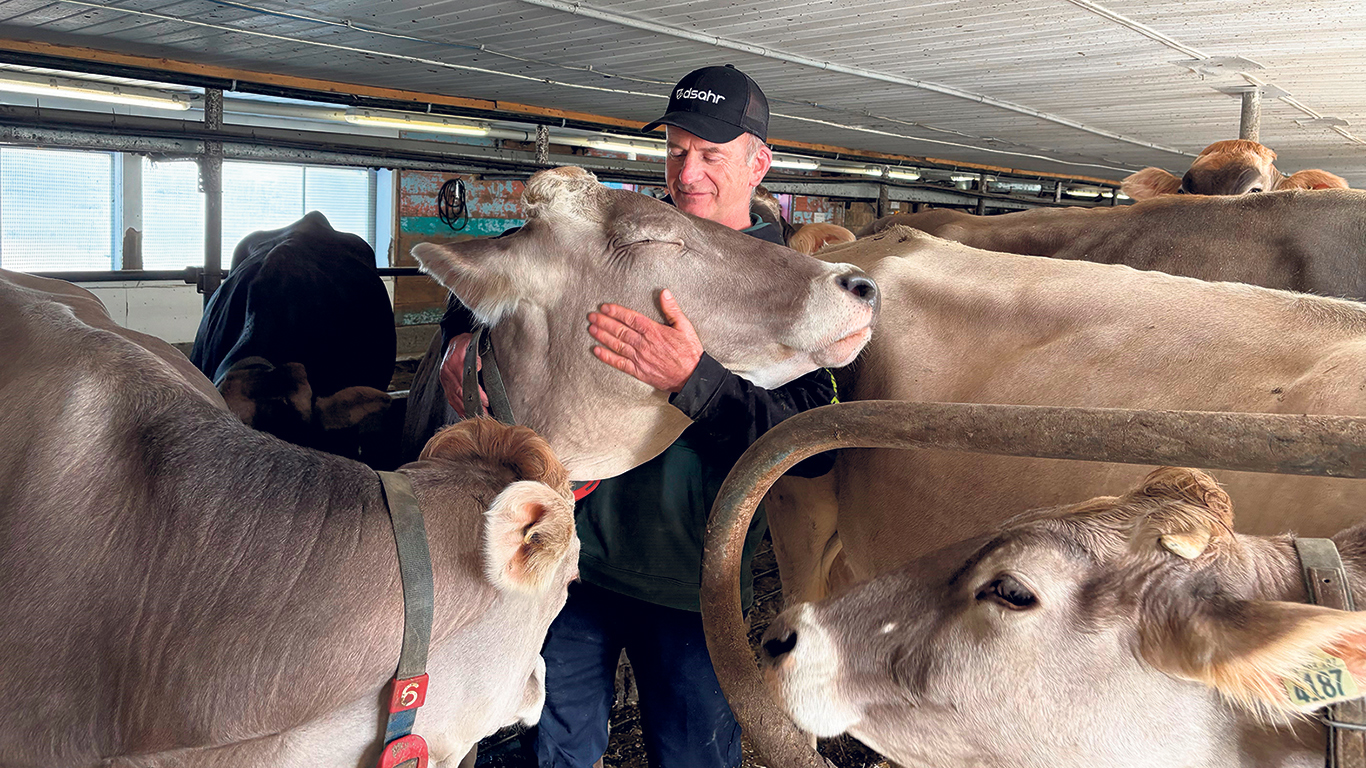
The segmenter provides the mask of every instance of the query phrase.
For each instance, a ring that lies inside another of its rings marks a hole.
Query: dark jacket
[[[835,401],[834,379],[827,370],[817,370],[774,390],[765,390],[730,372],[704,353],[690,379],[669,401],[695,421],[658,457],[602,483],[576,506],[577,531],[581,541],[580,576],[586,582],[656,604],[699,612],[703,539],[708,516],[722,482],[737,459],[759,436],[791,415]],[[742,563],[742,601],[747,608],[753,601],[752,557],[767,524],[762,506],[756,513],[747,538]],[[453,297],[442,321],[442,350],[450,337],[470,331],[472,316]],[[790,473],[813,478],[831,469],[833,454],[823,454],[801,463]],[[745,233],[782,245],[781,232],[771,225],[757,221]]]

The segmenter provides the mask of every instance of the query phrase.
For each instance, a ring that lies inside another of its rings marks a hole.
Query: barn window
[[[8,147],[0,148],[0,267],[18,271],[55,270],[105,270],[113,268],[115,249],[115,156],[110,153],[83,152]]]
[[[202,265],[204,260],[204,198],[198,189],[198,164],[193,161],[154,162],[143,158],[142,201],[143,230],[142,251],[144,268],[153,270],[174,269]],[[229,262],[227,249],[224,256],[225,264]]]
[[[223,174],[223,210],[222,255],[224,267],[230,264],[232,251],[242,238],[253,231],[280,228],[300,219],[307,211],[320,210],[336,230],[355,234],[375,245],[375,172],[366,169],[237,162],[225,162]],[[165,162],[144,161],[143,185],[145,269],[175,269],[203,263],[204,196],[199,192],[197,164],[191,161]]]

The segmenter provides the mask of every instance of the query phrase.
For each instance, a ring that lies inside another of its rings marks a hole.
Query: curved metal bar
[[[835,448],[928,448],[1017,456],[1354,478],[1366,478],[1366,419],[1334,416],[1254,414],[879,401],[862,401],[822,407],[790,418],[761,437],[735,465],[722,487],[709,520],[704,551],[702,609],[708,647],[725,695],[741,724],[769,765],[812,768],[827,766],[777,704],[768,697],[747,640],[740,595],[740,564],[745,535],[757,504],[777,478],[803,458]]]

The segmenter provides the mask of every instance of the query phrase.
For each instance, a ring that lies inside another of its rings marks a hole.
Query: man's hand
[[[593,348],[594,354],[602,361],[660,390],[672,393],[679,392],[695,369],[703,351],[702,345],[693,327],[669,291],[662,290],[659,297],[661,309],[668,324],[661,324],[635,311],[613,304],[603,304],[599,312],[589,313],[589,332],[600,345]]]
[[[445,393],[447,401],[461,419],[466,417],[463,399],[463,380],[466,351],[473,334],[466,333],[452,337],[447,345],[439,373],[439,381]],[[480,399],[485,409],[489,406],[488,396],[480,386]],[[482,369],[482,360],[476,356],[476,370]]]

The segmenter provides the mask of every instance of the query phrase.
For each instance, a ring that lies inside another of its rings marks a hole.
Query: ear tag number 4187
[[[1300,710],[1307,712],[1332,703],[1358,698],[1362,695],[1355,680],[1342,659],[1317,651],[1314,660],[1296,669],[1288,676],[1283,678],[1283,684],[1291,702]]]

